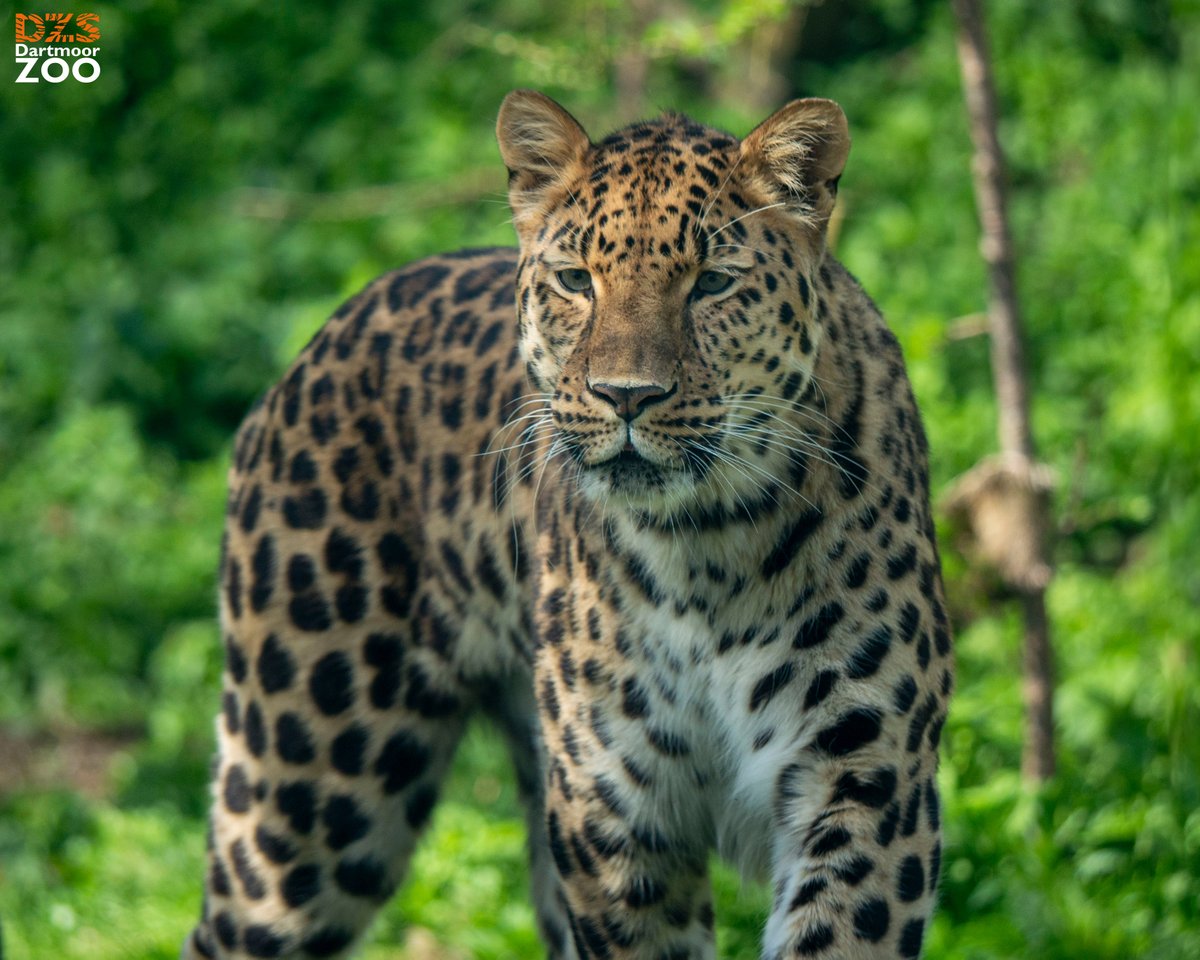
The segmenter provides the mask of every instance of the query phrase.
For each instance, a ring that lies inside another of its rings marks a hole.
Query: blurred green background
[[[977,333],[986,291],[971,184],[968,137],[948,4],[931,0],[829,0],[809,7],[779,0],[596,0],[555,6],[524,0],[345,0],[334,7],[227,0],[204,4],[135,0],[79,8],[100,13],[102,78],[92,84],[0,84],[0,911],[8,960],[171,958],[199,908],[205,784],[220,667],[214,585],[228,444],[242,414],[341,299],[374,275],[431,251],[513,241],[491,125],[505,90],[533,85],[563,100],[595,133],[669,106],[741,134],[790,96],[820,94],[843,103],[856,141],[842,187],[837,253],[877,299],[903,343],[932,441],[935,496],[996,444],[987,341]],[[945,739],[946,869],[929,958],[1200,959],[1200,10],[1194,0],[997,0],[988,7],[1042,456],[1056,468],[1057,575],[1048,596],[1058,660],[1059,776],[1042,790],[1021,785],[1020,621],[1013,603],[944,536],[962,675]],[[386,912],[365,954],[371,958],[537,957],[512,785],[485,730],[474,732],[408,886]],[[722,957],[753,959],[767,898],[717,872]]]

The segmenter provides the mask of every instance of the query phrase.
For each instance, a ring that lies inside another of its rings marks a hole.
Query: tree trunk
[[[998,404],[998,429],[1001,457],[1008,470],[1034,477],[1043,470],[1034,461],[1036,451],[1030,422],[1029,390],[1015,280],[1015,262],[1007,216],[1004,162],[997,131],[997,105],[980,0],[951,0],[958,25],[957,45],[974,149],[973,167],[975,190],[982,230],[981,250],[990,276],[989,321],[991,362]],[[1037,565],[1044,573],[1020,585],[1025,632],[1023,667],[1027,726],[1022,765],[1023,775],[1037,782],[1051,778],[1056,767],[1053,733],[1053,662],[1049,626],[1045,605],[1045,585],[1049,578],[1048,547],[1048,515],[1043,487],[1041,507],[1035,499],[1012,514],[1012,539],[1035,547]]]

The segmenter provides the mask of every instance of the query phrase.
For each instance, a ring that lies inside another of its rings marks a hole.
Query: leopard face
[[[819,173],[798,193],[772,173],[780,138],[797,135],[786,123],[755,131],[742,142],[675,114],[638,124],[592,145],[570,116],[562,114],[555,169],[513,184],[522,252],[517,281],[520,337],[530,379],[546,402],[542,425],[553,429],[553,449],[575,466],[584,493],[608,503],[667,516],[760,496],[764,489],[788,485],[800,451],[819,444],[810,423],[787,407],[810,388],[823,334],[812,284],[823,250],[822,232],[847,144],[840,112],[820,100],[792,125],[810,127],[826,138],[812,149],[808,165]],[[501,116],[501,141],[510,169],[529,169],[530,160],[519,147],[521,117]]]

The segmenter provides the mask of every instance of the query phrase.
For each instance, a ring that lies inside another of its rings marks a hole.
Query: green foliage
[[[9,958],[171,957],[198,909],[205,784],[220,653],[212,612],[228,440],[244,410],[342,298],[379,272],[438,248],[512,242],[490,125],[503,90],[529,84],[561,96],[595,132],[615,120],[612,61],[638,48],[647,55],[652,100],[744,132],[760,118],[742,112],[732,50],[788,12],[773,0],[697,0],[636,30],[625,5],[604,1],[552,9],[524,0],[394,4],[355,0],[330,13],[232,1],[184,8],[167,0],[139,0],[100,11],[105,55],[99,83],[4,87],[0,123],[0,727],[139,728],[144,741],[115,767],[112,800],[22,789],[0,800],[0,907]],[[1041,455],[1058,470],[1059,570],[1048,597],[1058,658],[1059,777],[1041,792],[1020,784],[1019,624],[1005,603],[980,591],[967,559],[943,545],[958,630],[960,688],[946,732],[942,779],[947,835],[941,909],[930,933],[930,958],[1200,958],[1200,571],[1200,378],[1200,116],[1194,108],[1200,13],[1189,0],[989,4]],[[986,303],[952,24],[945,5],[929,0],[849,0],[812,6],[787,79],[794,93],[833,96],[845,105],[856,141],[843,184],[837,253],[871,290],[903,342],[930,436],[936,491],[994,447],[994,409],[985,339],[961,334]],[[417,927],[466,956],[536,956],[515,793],[497,744],[478,731],[468,738],[410,882],[382,918],[364,955],[383,959]],[[754,958],[767,898],[714,864],[722,957]]]

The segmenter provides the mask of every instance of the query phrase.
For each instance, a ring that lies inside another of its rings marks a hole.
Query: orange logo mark
[[[99,13],[57,13],[33,14],[17,13],[15,20],[16,43],[70,43],[91,44],[99,41],[101,36],[98,24]]]

